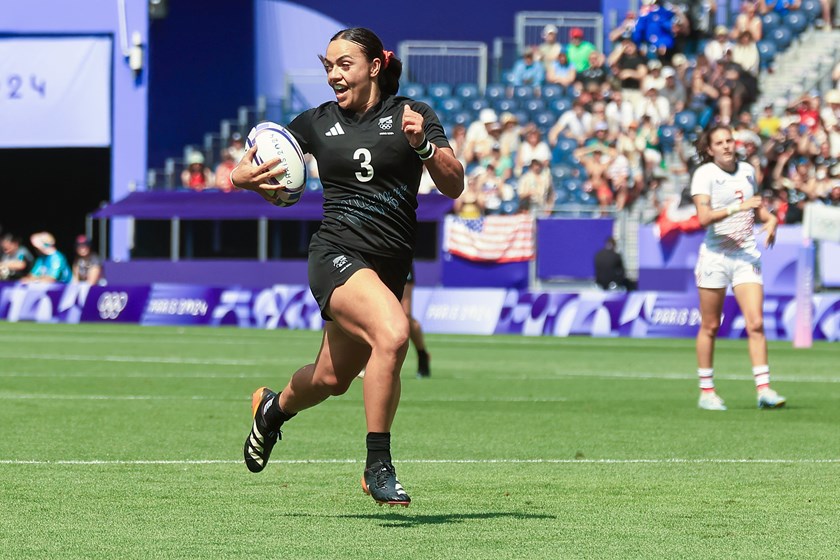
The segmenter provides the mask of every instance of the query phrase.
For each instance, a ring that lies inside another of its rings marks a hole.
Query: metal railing
[[[545,25],[555,25],[558,30],[558,42],[564,45],[568,43],[569,31],[573,28],[579,28],[583,30],[585,40],[592,42],[599,51],[603,52],[604,40],[604,32],[603,17],[600,13],[582,12],[518,12],[515,16],[515,41],[520,54],[526,47],[538,45],[543,41],[542,34]]]
[[[404,41],[398,44],[398,56],[403,64],[402,81],[424,84],[444,83],[454,85],[465,83],[476,84],[482,93],[487,85],[488,65],[488,53],[487,44],[480,42],[433,41]]]

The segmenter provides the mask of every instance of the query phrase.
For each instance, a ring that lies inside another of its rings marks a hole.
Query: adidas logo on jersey
[[[332,136],[336,136],[346,134],[340,124],[337,122],[324,134],[329,137]]]

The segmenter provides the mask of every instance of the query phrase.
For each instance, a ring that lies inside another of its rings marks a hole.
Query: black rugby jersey
[[[385,96],[371,109],[360,116],[351,111],[342,110],[335,101],[329,102],[300,114],[287,127],[295,136],[304,152],[310,153],[316,158],[324,195],[324,217],[316,236],[337,245],[385,257],[403,257],[413,255],[415,240],[417,195],[423,164],[402,131],[403,106],[407,103],[424,118],[424,129],[427,139],[438,147],[450,147],[442,126],[433,110],[427,104],[398,96]]]

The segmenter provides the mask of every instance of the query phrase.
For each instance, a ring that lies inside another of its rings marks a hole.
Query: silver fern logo
[[[390,130],[393,126],[393,116],[388,116],[379,119],[379,125],[382,130]]]

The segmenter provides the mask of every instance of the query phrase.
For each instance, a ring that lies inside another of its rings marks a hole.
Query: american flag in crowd
[[[502,263],[532,260],[535,256],[535,226],[533,217],[528,214],[517,214],[515,215],[493,215],[475,219],[465,219],[455,216],[447,216],[445,220],[444,249],[451,254],[470,260]]]

